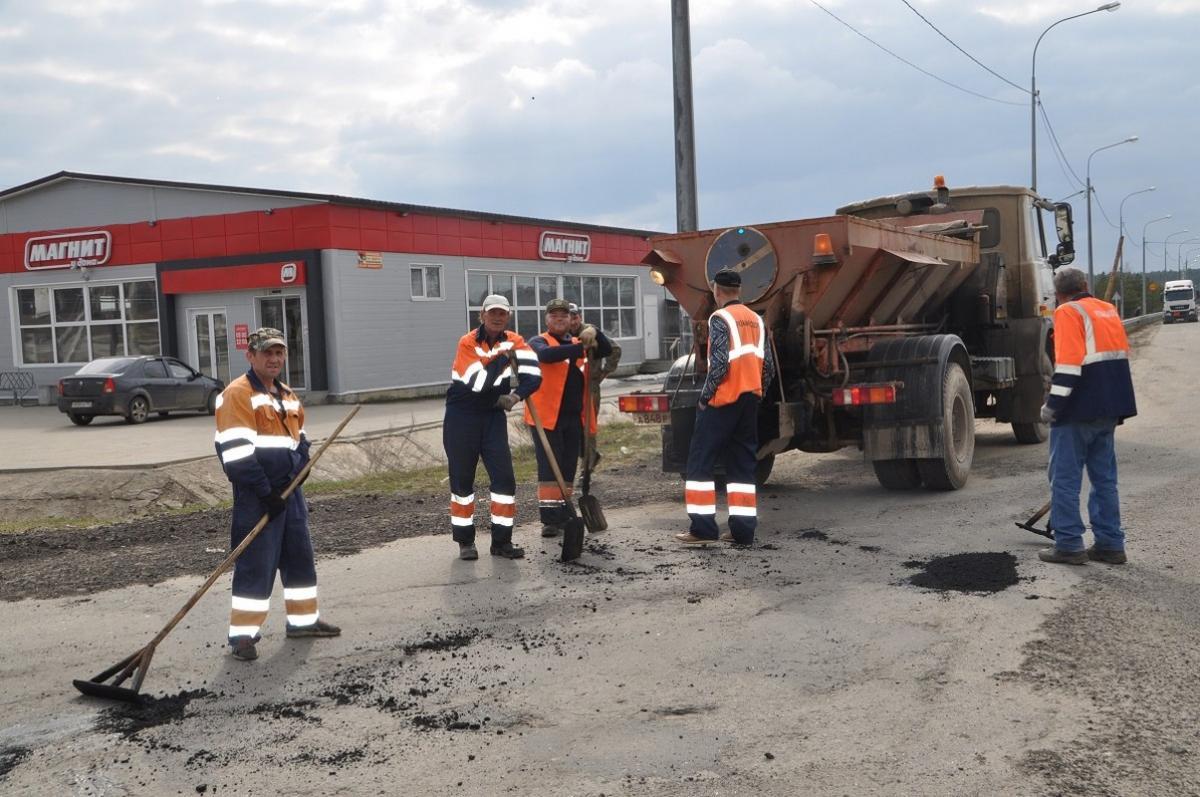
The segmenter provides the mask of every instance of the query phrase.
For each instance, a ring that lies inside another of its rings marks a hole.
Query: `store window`
[[[411,295],[414,300],[440,300],[444,298],[441,285],[442,265],[435,265],[418,264],[410,266]]]
[[[78,284],[19,288],[14,291],[17,310],[22,364],[81,364],[100,357],[160,354],[156,286],[153,280],[88,285]]]
[[[635,277],[559,276],[521,274],[493,274],[471,271],[467,276],[468,310],[467,326],[476,326],[484,297],[490,294],[501,294],[510,300],[515,310],[509,326],[526,338],[539,334],[543,328],[544,307],[551,299],[562,297],[581,306],[585,322],[598,326],[611,337],[620,338],[638,337],[637,289]]]

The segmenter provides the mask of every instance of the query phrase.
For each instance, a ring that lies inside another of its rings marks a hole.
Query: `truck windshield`
[[[1166,291],[1164,297],[1168,301],[1190,301],[1193,297],[1193,290],[1189,288],[1184,288],[1182,289],[1174,289]]]

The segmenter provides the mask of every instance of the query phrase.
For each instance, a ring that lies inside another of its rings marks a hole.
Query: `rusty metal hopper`
[[[937,321],[947,298],[969,277],[979,260],[979,247],[972,241],[850,216],[835,216],[724,230],[713,230],[656,237],[644,262],[664,273],[667,287],[694,320],[703,320],[714,308],[706,285],[719,268],[754,269],[753,292],[745,297],[752,308],[771,316],[803,311],[814,329],[895,325]],[[814,255],[817,234],[829,235],[834,256],[822,264]],[[739,249],[727,246],[723,237],[731,233],[744,234],[748,243]],[[769,252],[759,241],[767,241]]]

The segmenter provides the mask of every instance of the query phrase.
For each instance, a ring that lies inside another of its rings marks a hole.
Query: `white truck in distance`
[[[1175,280],[1165,282],[1163,297],[1163,323],[1172,323],[1176,321],[1185,321],[1196,322],[1198,318],[1196,298],[1192,280]]]

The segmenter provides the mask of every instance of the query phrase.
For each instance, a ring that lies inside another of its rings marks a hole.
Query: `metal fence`
[[[14,406],[23,406],[26,402],[26,398],[32,396],[33,404],[37,404],[37,386],[33,373],[29,371],[0,371],[0,400],[8,399],[6,394],[11,393],[11,401]]]

